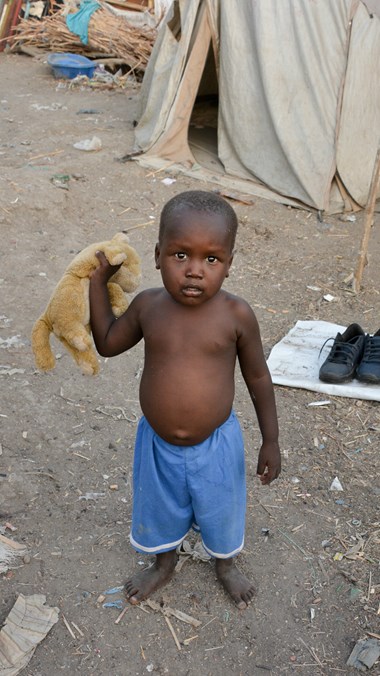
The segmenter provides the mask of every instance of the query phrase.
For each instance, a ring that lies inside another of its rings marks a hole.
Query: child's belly
[[[142,411],[150,424],[160,437],[173,444],[187,446],[197,444],[209,437],[213,431],[223,423],[230,415],[234,396],[234,385],[233,374],[222,373],[218,371],[205,373],[200,373],[193,369],[183,369],[182,373],[149,374],[145,369],[142,379],[140,390],[140,400]]]

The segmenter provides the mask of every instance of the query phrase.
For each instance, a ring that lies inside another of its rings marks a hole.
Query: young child
[[[279,476],[281,464],[274,390],[264,356],[257,320],[250,306],[242,299],[221,289],[231,265],[237,226],[237,215],[227,202],[215,194],[203,191],[190,191],[176,195],[163,207],[155,253],[156,268],[161,272],[163,287],[144,290],[135,297],[125,313],[118,320],[113,316],[108,297],[106,283],[118,268],[110,266],[101,251],[97,254],[100,264],[90,279],[90,309],[92,333],[98,352],[105,357],[117,355],[131,348],[144,338],[145,360],[140,389],[140,401],[143,414],[137,430],[133,475],[133,506],[131,542],[136,550],[157,555],[153,566],[132,576],[125,585],[127,597],[132,604],[137,604],[170,579],[177,561],[176,548],[195,524],[200,530],[205,549],[215,560],[217,577],[239,608],[245,608],[252,598],[254,590],[250,582],[235,565],[234,558],[243,548],[246,498],[243,439],[238,421],[233,411],[235,362],[237,358],[257,416],[262,436],[257,471],[263,484],[268,484]]]

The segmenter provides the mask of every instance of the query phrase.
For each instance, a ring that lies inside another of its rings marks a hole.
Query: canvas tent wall
[[[198,177],[216,181],[244,192],[301,205],[330,213],[361,207],[366,204],[380,133],[380,0],[238,0],[175,0],[160,31],[143,82],[141,96],[141,113],[136,131],[136,152],[141,151],[140,161],[151,166],[176,165]],[[215,123],[197,124],[194,114],[204,94],[217,100]]]

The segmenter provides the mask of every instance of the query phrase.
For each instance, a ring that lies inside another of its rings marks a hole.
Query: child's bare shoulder
[[[133,301],[134,304],[141,309],[146,308],[154,304],[155,306],[161,300],[164,294],[162,288],[149,288],[139,292],[135,297]]]
[[[247,313],[250,315],[254,315],[254,311],[250,305],[246,300],[241,297],[225,291],[223,291],[224,298],[230,307],[231,311],[239,313]]]
[[[227,305],[227,310],[235,323],[238,331],[249,331],[257,328],[258,325],[256,316],[250,304],[244,299],[231,293],[225,292],[225,301]]]

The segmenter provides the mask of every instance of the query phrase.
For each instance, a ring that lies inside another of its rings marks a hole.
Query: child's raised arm
[[[90,281],[89,297],[90,301],[90,321],[92,333],[98,353],[105,357],[115,356],[129,349],[141,340],[142,332],[139,320],[138,303],[135,298],[124,314],[117,319],[113,314],[108,294],[107,283],[112,276],[116,273],[120,266],[110,266],[103,252],[96,252],[100,264],[92,274]]]
[[[263,351],[258,323],[254,314],[249,305],[242,301],[238,307],[237,313],[239,324],[239,334],[237,344],[237,351],[241,370],[255,409],[262,437],[262,444],[259,454],[257,472],[263,484],[268,484],[279,476],[281,469],[281,457],[278,439],[279,432],[273,384]]]

